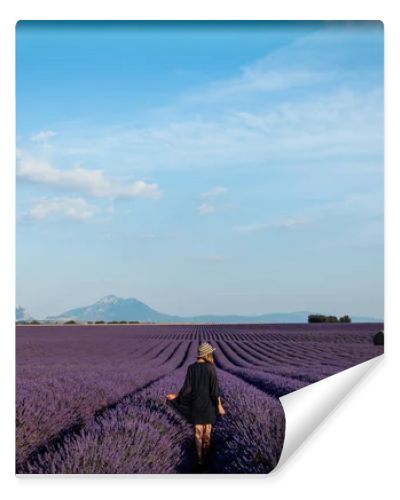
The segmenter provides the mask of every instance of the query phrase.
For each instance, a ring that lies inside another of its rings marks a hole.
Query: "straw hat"
[[[197,357],[203,357],[206,355],[215,351],[215,347],[214,349],[209,343],[205,342],[201,343],[203,344],[199,344]]]

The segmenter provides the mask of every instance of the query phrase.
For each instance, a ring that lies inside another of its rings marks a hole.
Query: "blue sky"
[[[162,312],[184,315],[207,313],[260,314],[270,312],[310,310],[326,313],[383,317],[383,27],[380,23],[272,22],[239,23],[19,22],[16,29],[17,99],[17,221],[16,301],[38,318],[91,303],[108,294],[137,298]]]

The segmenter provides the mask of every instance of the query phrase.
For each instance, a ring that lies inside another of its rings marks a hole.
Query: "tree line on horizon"
[[[308,323],[351,323],[351,319],[349,315],[345,315],[341,317],[338,318],[337,316],[331,315],[314,314],[310,314],[308,317]]]

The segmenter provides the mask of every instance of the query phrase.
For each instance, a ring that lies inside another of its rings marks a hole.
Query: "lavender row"
[[[182,324],[154,325],[145,324],[139,325],[114,325],[34,326],[17,326],[18,332],[37,337],[37,332],[41,333],[58,335],[61,333],[73,336],[114,333],[119,342],[123,334],[133,335],[144,340],[158,339],[171,340],[191,340],[198,341],[209,340],[282,342],[286,343],[295,342],[312,342],[341,344],[356,343],[371,344],[374,334],[383,329],[383,323],[365,323],[311,324],[304,323],[298,324],[218,324],[186,325]]]
[[[175,344],[170,342],[155,346],[158,356],[154,357],[155,349],[148,350],[148,356],[132,360],[123,352],[110,354],[106,342],[102,357],[96,361],[88,350],[79,352],[79,357],[63,356],[53,356],[49,348],[48,352],[49,362],[45,364],[28,363],[23,367],[17,366],[16,405],[16,437],[17,463],[21,463],[38,448],[68,429],[80,427],[92,418],[95,412],[105,407],[115,404],[119,399],[170,372],[183,363],[188,357],[189,342]],[[93,338],[91,343],[95,344],[99,339]]]
[[[170,391],[177,391],[182,383],[185,369],[180,369],[131,396],[126,398],[114,408],[104,412],[76,433],[72,433],[56,444],[52,445],[22,466],[18,472],[35,473],[179,473],[192,472],[194,455],[192,426],[188,424],[165,403],[165,394]],[[281,453],[284,439],[285,423],[283,410],[278,400],[268,396],[231,375],[220,371],[219,375],[221,394],[224,399],[227,415],[219,419],[213,431],[212,446],[210,453],[210,473],[268,473],[277,465]]]
[[[318,357],[313,350],[313,345],[309,346],[311,353],[306,361],[293,354],[290,360],[286,360],[284,355],[281,365],[274,365],[266,358],[265,363],[251,362],[251,356],[245,356],[244,347],[234,343],[221,341],[216,343],[219,349],[215,353],[217,365],[225,370],[242,378],[248,382],[276,397],[280,397],[315,382],[379,355],[383,351],[378,346],[361,346],[336,354],[334,349],[320,352]]]

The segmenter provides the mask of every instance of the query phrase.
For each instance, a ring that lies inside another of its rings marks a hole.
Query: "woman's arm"
[[[218,399],[217,407],[219,415],[222,416],[226,414],[225,409],[224,409],[222,404],[221,399],[219,396]]]

